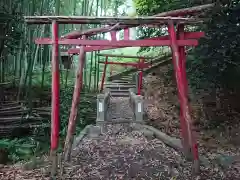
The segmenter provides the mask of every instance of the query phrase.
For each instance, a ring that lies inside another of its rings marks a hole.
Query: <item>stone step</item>
[[[126,84],[127,83],[131,83],[129,81],[119,80],[113,80],[112,83],[122,83]]]
[[[103,85],[106,86],[126,86],[127,87],[132,86],[136,86],[136,84],[132,83],[107,83]]]
[[[128,75],[124,76],[121,76],[120,79],[123,78],[132,78],[132,76]]]
[[[117,90],[119,89],[110,89],[110,93],[127,93],[125,94],[129,93],[129,90],[127,89]]]
[[[130,77],[121,77],[120,80],[132,80],[132,78]]]
[[[110,89],[110,91],[113,90],[127,90],[131,88],[135,88],[137,87],[132,85],[130,86],[119,86],[109,85],[104,87]]]
[[[129,93],[124,93],[120,91],[118,92],[116,92],[112,93],[111,91],[110,95],[113,97],[129,97]]]

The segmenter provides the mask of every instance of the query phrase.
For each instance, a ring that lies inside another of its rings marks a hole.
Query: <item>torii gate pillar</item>
[[[185,63],[186,61],[185,50],[184,46],[178,46],[177,43],[177,37],[174,26],[173,22],[170,21],[168,26],[168,30],[170,38],[171,43],[172,55],[173,63],[175,72],[176,82],[177,80],[178,93],[180,104],[180,121],[182,133],[182,143],[184,150],[185,155],[193,160],[193,169],[195,173],[199,173],[199,163],[198,148],[196,140],[192,132],[192,124],[189,109],[189,105],[187,95],[187,91],[188,85],[187,87],[186,72]],[[184,25],[180,25],[178,26],[179,34],[179,38],[184,38],[182,36],[184,32]]]
[[[51,151],[50,155],[52,159],[52,167],[51,172],[52,176],[54,176],[56,172],[57,164],[57,152],[59,141],[60,118],[60,109],[59,111],[60,105],[60,90],[59,61],[59,55],[58,36],[58,24],[55,20],[52,23],[52,88],[51,117]]]

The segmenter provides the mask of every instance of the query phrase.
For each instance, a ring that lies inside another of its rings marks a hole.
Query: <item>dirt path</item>
[[[185,178],[190,174],[190,164],[186,162],[179,153],[168,147],[160,141],[156,139],[147,139],[141,132],[137,131],[130,127],[128,132],[124,131],[122,125],[108,126],[108,133],[104,136],[95,139],[85,138],[83,142],[74,153],[75,154],[72,162],[74,168],[70,167],[68,171],[69,176],[77,177],[78,174],[81,174],[81,179],[89,180],[92,179],[163,179],[170,179],[174,177]]]
[[[129,103],[129,98],[127,97],[111,97],[110,99],[110,103],[108,111],[108,119],[111,120],[132,120],[134,115]]]

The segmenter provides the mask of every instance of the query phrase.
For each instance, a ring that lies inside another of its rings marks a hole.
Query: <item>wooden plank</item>
[[[49,24],[53,22],[54,21],[56,21],[60,24],[104,24],[115,25],[119,23],[119,24],[124,25],[130,25],[151,24],[166,24],[170,21],[172,21],[175,23],[202,23],[203,21],[204,20],[194,18],[190,18],[172,17],[157,17],[153,16],[139,17],[132,17],[134,18],[128,17],[104,17],[84,16],[24,16],[24,19],[27,24]]]

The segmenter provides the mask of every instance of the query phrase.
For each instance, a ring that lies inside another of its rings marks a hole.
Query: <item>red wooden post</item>
[[[65,161],[69,161],[71,153],[73,141],[73,136],[75,132],[76,126],[76,119],[77,115],[78,105],[80,101],[80,96],[82,88],[83,80],[83,72],[85,56],[84,46],[81,46],[80,49],[79,57],[78,68],[76,76],[75,85],[73,96],[71,109],[69,118],[67,134],[65,142],[64,151],[64,157]],[[84,39],[87,37],[83,36]]]
[[[179,50],[178,46],[176,42],[176,35],[173,22],[170,22],[168,28],[169,33],[171,42],[171,47],[173,55],[173,62],[175,70],[175,74],[177,82],[179,98],[180,102],[182,118],[182,123],[181,121],[182,126],[186,126],[186,128],[187,132],[183,132],[183,133],[188,135],[188,147],[186,148],[191,148],[192,155],[194,164],[193,163],[194,172],[197,173],[199,172],[199,161],[197,143],[192,134],[191,121],[191,119],[189,111],[189,107],[187,98],[186,93],[183,77],[183,70],[181,60],[182,62],[182,56],[179,55]],[[187,142],[186,144],[183,144],[183,146],[187,146]],[[185,128],[181,130],[185,131]]]
[[[129,28],[125,28],[127,29],[124,29],[124,40],[129,40],[130,38],[130,33]]]
[[[144,59],[139,59],[139,68],[141,68],[140,73],[139,71],[139,76],[138,91],[138,95],[141,95],[141,90],[142,86],[143,82],[142,84],[143,80],[143,69],[142,68],[144,67],[142,67],[144,63]]]
[[[188,84],[187,80],[186,67],[186,55],[185,48],[184,46],[180,46],[179,49],[180,56],[182,60],[181,63],[180,61],[183,70],[182,71],[183,75],[182,73],[183,77],[184,85],[186,91],[186,95],[188,95]],[[184,24],[179,24],[177,27],[178,38],[179,40],[184,39],[185,39],[184,26]]]
[[[117,41],[116,35],[116,31],[112,31],[110,32],[111,38],[112,41]]]
[[[108,60],[108,56],[106,56],[104,68],[104,71],[102,77],[101,85],[100,92],[104,91],[103,90],[105,80],[106,72],[107,64]]]
[[[59,117],[60,117],[59,111],[60,105],[60,97],[59,99],[60,94],[60,90],[59,73],[59,59],[58,35],[58,24],[55,20],[52,23],[52,98],[51,107],[52,105],[51,112],[51,156],[53,161],[52,174],[53,175],[55,175],[57,166],[57,152],[59,140],[59,131],[60,121]]]
[[[182,46],[178,48],[180,49],[179,50],[180,56],[182,60],[181,62],[182,70],[183,83],[185,90],[185,94],[187,101],[188,105],[189,104],[188,99],[188,85],[186,69],[186,53],[185,48],[186,47]],[[194,160],[198,162],[197,163],[198,165],[199,157],[198,152],[198,148],[197,143],[194,136],[194,133],[192,133],[192,138],[193,144],[192,151]],[[185,35],[184,30],[184,24],[179,24],[177,27],[178,37],[179,39],[183,39],[185,38],[184,35]],[[191,111],[191,107],[189,105],[189,112]]]
[[[180,113],[180,118],[181,124],[180,122],[181,127],[182,139],[183,149],[184,147],[184,152],[187,158],[191,158],[191,153],[190,149],[189,144],[188,145],[189,140],[187,132],[187,126],[183,116],[183,112],[181,110]],[[185,95],[187,95],[187,87],[188,89],[186,82],[187,82],[186,71],[185,62],[186,64],[185,48],[184,46],[180,46],[178,47],[179,55],[179,65],[182,69],[181,74],[182,72],[182,77],[184,89],[185,91]],[[183,24],[179,24],[177,27],[178,39],[180,39],[184,38],[184,26]]]

